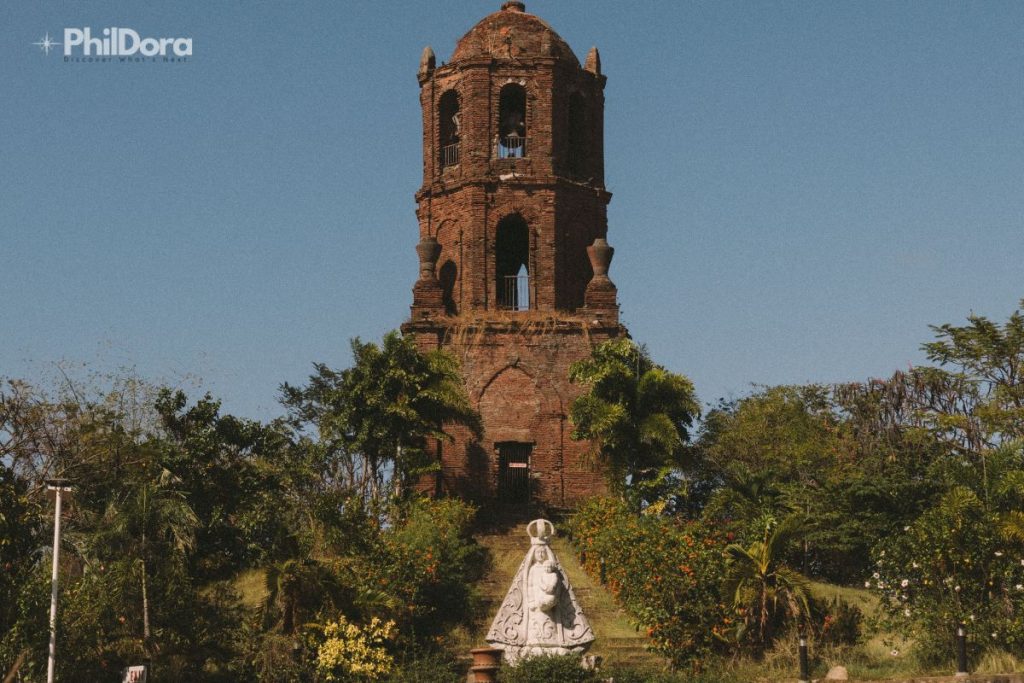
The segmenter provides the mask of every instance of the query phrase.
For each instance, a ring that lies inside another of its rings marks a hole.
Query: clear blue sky
[[[195,373],[232,413],[263,418],[275,415],[278,384],[303,381],[315,360],[345,367],[351,336],[376,339],[405,320],[417,271],[413,193],[421,180],[420,118],[415,71],[424,44],[446,61],[457,39],[500,0],[289,2],[103,0],[68,2],[18,0],[0,10],[0,375],[37,378],[62,357],[103,366],[133,363],[143,375],[171,380]],[[607,180],[611,192],[609,240],[617,250],[611,273],[619,287],[624,320],[658,361],[693,378],[702,401],[746,393],[753,383],[861,380],[920,362],[930,323],[960,322],[971,310],[1005,320],[1024,293],[1024,2],[616,2],[609,0],[528,0],[527,9],[547,20],[581,56],[596,43],[608,78],[606,120]],[[67,64],[32,45],[48,32],[59,41],[66,26],[131,27],[146,35],[193,37],[195,53],[188,64]]]

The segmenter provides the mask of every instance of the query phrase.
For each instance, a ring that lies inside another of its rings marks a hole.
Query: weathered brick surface
[[[437,482],[431,482],[427,487],[477,500],[486,500],[497,496],[498,468],[497,444],[506,441],[534,443],[530,464],[532,497],[555,507],[570,507],[586,497],[606,491],[602,474],[592,456],[593,445],[570,439],[569,407],[581,389],[568,381],[569,364],[589,354],[591,345],[626,332],[619,326],[594,326],[581,319],[560,318],[545,321],[519,322],[482,319],[457,325],[441,325],[434,323],[408,323],[405,332],[415,334],[422,350],[443,346],[460,358],[470,398],[481,414],[485,430],[484,439],[475,443],[466,431],[456,430],[454,442],[440,444],[442,471]]]
[[[422,67],[419,76],[423,124],[423,185],[416,194],[420,239],[421,277],[415,285],[411,320],[403,328],[425,349],[443,345],[460,357],[468,391],[483,418],[485,436],[479,443],[460,431],[454,443],[438,445],[443,470],[430,489],[486,500],[496,495],[498,478],[497,442],[531,442],[530,472],[534,499],[562,507],[604,490],[603,478],[589,456],[593,445],[571,440],[568,407],[580,391],[567,380],[569,364],[588,355],[593,343],[627,333],[619,324],[615,286],[605,277],[588,288],[593,272],[586,248],[607,233],[607,205],[611,196],[604,186],[603,149],[603,78],[593,58],[584,69],[566,43],[541,20],[524,12],[520,3],[512,2],[479,23],[458,42],[450,63],[436,68]],[[499,311],[496,245],[499,222],[516,213],[527,223],[530,312]],[[496,152],[501,91],[508,83],[523,87],[527,96],[525,158],[501,159]],[[458,163],[443,165],[442,141],[441,97],[454,90],[459,106]],[[433,262],[433,238],[440,246],[440,256]]]

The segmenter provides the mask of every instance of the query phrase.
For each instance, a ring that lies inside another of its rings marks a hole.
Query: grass
[[[817,599],[828,600],[838,597],[850,604],[859,608],[867,619],[877,618],[879,604],[878,597],[870,591],[862,588],[857,588],[812,581],[810,587],[812,595]]]
[[[814,597],[825,601],[838,598],[860,609],[865,618],[862,626],[864,633],[862,642],[854,646],[822,648],[814,657],[820,664],[822,676],[832,666],[840,665],[846,667],[852,678],[870,679],[944,672],[923,667],[912,654],[914,642],[891,632],[872,630],[872,625],[881,616],[878,596],[866,589],[811,581],[811,592]]]

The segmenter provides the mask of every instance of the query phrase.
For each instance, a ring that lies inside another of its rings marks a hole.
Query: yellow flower
[[[356,678],[363,681],[378,681],[387,676],[394,668],[394,658],[387,652],[386,643],[395,637],[395,625],[393,621],[383,622],[375,616],[364,628],[346,621],[344,617],[339,617],[338,621],[327,623],[324,628],[325,641],[317,651],[317,667],[324,680],[331,683]]]

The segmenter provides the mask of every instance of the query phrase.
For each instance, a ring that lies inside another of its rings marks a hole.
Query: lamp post
[[[802,623],[799,628],[799,683],[809,683],[810,679],[809,673],[808,652],[807,639],[805,627]]]
[[[956,641],[957,647],[957,666],[956,677],[965,677],[969,675],[967,665],[966,642],[966,626],[962,621],[957,627]]]
[[[50,634],[47,673],[47,683],[53,683],[55,674],[56,644],[56,620],[58,596],[58,577],[61,530],[62,494],[66,492],[70,493],[72,489],[64,479],[52,479],[46,481],[47,489],[55,492],[55,513],[53,551],[52,578],[50,615],[49,625],[50,629]]]

